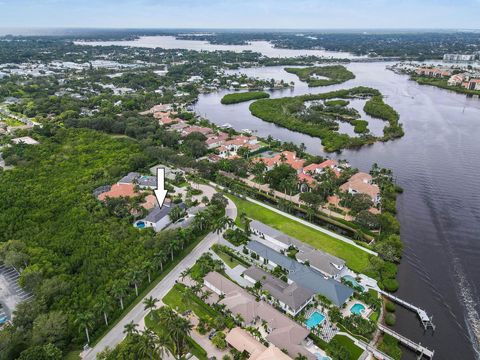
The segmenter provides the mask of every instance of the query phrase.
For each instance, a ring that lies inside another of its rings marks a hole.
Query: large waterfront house
[[[354,175],[344,184],[340,186],[340,191],[345,192],[352,194],[365,194],[369,196],[375,205],[379,203],[381,198],[380,195],[380,189],[377,185],[372,183],[372,176],[366,173],[360,172]]]
[[[319,271],[310,266],[301,263],[289,257],[282,254],[268,246],[258,241],[253,240],[248,243],[246,247],[250,254],[253,252],[261,263],[272,268],[279,267],[285,272],[288,279],[288,283],[295,283],[329,299],[335,305],[339,307],[343,306],[346,302],[354,293],[353,289],[332,278],[327,277]]]
[[[243,277],[254,285],[258,283],[261,285],[262,290],[267,292],[268,295],[263,295],[262,298],[269,303],[274,303],[287,313],[293,316],[295,316],[305,308],[313,299],[315,294],[312,290],[299,285],[295,282],[287,283],[256,266],[252,266],[243,273]],[[271,298],[276,301],[270,301]]]
[[[320,272],[326,277],[338,279],[342,270],[345,268],[345,262],[344,260],[314,248],[297,239],[283,233],[265,224],[255,220],[252,220],[250,224],[250,228],[253,234],[257,235],[260,239],[262,243],[281,253],[285,253],[289,249],[294,248],[298,251],[295,258],[301,263],[307,264],[311,267]]]

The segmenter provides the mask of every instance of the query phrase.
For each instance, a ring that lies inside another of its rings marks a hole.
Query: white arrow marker
[[[162,207],[164,203],[166,195],[167,195],[167,190],[165,190],[165,169],[163,168],[157,168],[157,188],[154,192],[158,202],[159,206]]]

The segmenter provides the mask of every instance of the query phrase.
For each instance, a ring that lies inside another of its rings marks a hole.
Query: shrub
[[[394,326],[396,322],[396,318],[395,314],[391,313],[387,313],[385,317],[385,321],[386,325],[390,326]]]
[[[387,302],[385,306],[386,310],[391,313],[395,312],[395,304],[392,302]]]
[[[399,284],[397,280],[392,278],[390,278],[382,281],[382,283],[384,287],[384,289],[390,292],[394,292],[398,290],[399,286]]]

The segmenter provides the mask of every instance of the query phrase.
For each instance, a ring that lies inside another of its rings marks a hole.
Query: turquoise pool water
[[[351,307],[350,312],[353,314],[357,315],[361,315],[364,310],[365,310],[365,306],[360,303],[356,303]]]
[[[344,279],[352,285],[352,286],[361,288],[362,291],[366,290],[364,288],[364,287],[359,284],[355,279],[355,278],[350,275],[346,275],[342,277]]]
[[[314,328],[323,322],[325,318],[325,316],[317,311],[316,311],[312,313],[312,314],[305,322],[306,325],[308,329],[312,329]]]
[[[142,221],[138,221],[135,223],[135,227],[142,229],[145,228],[146,224]]]
[[[316,355],[317,360],[331,360],[331,358],[327,356],[325,356],[320,353],[316,353],[315,355]]]

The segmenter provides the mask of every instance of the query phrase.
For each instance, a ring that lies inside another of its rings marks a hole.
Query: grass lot
[[[343,335],[337,335],[339,334],[335,335],[332,341],[335,340],[349,351],[350,356],[349,359],[352,360],[356,360],[360,357],[363,352],[363,350],[354,344],[354,342],[349,338]]]
[[[176,312],[182,313],[187,310],[191,310],[200,318],[208,321],[214,318],[220,314],[200,299],[194,295],[190,293],[186,292],[187,289],[185,285],[181,284],[175,284],[174,286],[167,294],[163,299],[163,302],[173,308]]]
[[[208,360],[207,352],[196,342],[190,337],[188,339],[189,344],[190,352],[191,353],[201,360]],[[154,311],[153,316],[150,312],[145,318],[145,323],[147,328],[151,329],[155,332],[160,335],[165,330],[158,326],[158,322],[156,319],[157,314]]]
[[[237,206],[239,216],[243,211],[249,217],[262,222],[315,247],[345,260],[349,268],[360,273],[365,273],[369,265],[368,258],[369,254],[349,244],[313,229],[307,226],[287,218],[261,206],[239,198],[229,195],[228,196]],[[238,216],[236,220],[237,225],[241,226]]]
[[[243,265],[235,259],[229,255],[217,249],[213,251],[224,261],[227,266],[233,269],[234,268],[238,265]]]

